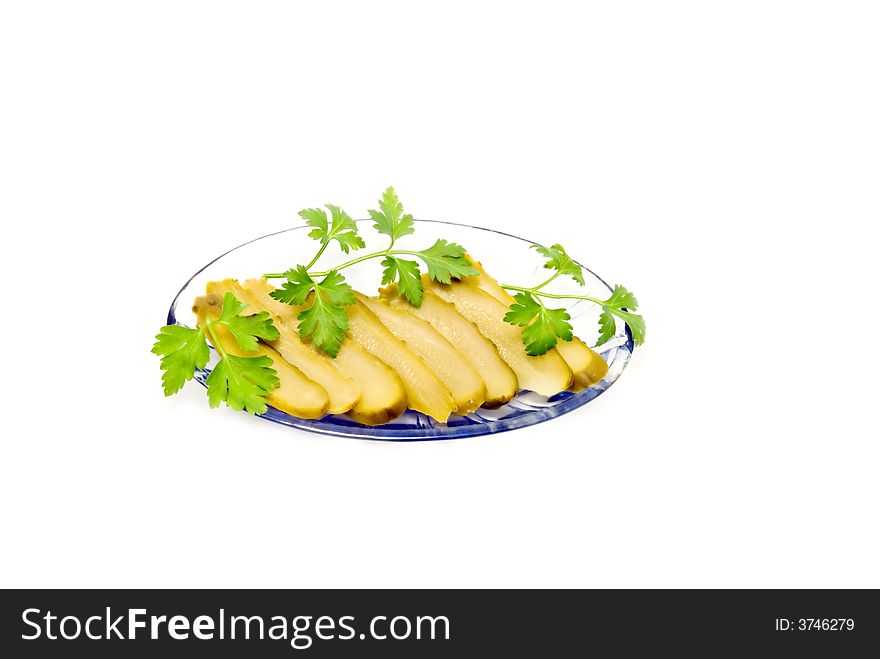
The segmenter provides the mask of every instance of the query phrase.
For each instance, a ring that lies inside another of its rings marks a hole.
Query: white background
[[[880,163],[880,26],[876,4],[847,2],[445,3],[4,3],[0,12],[0,208],[3,282],[0,586],[504,587],[879,587],[878,464],[877,234]],[[416,216],[495,227],[546,243],[560,241],[596,272],[635,291],[648,322],[648,340],[612,391],[576,413],[535,427],[481,439],[395,445],[305,434],[207,405],[203,389],[194,383],[174,399],[162,397],[158,359],[148,351],[175,292],[194,270],[229,247],[298,222],[297,209],[332,201],[361,216],[389,183]]]

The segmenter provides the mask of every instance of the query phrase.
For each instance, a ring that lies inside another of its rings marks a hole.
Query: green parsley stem
[[[502,288],[531,294],[536,296],[555,299],[573,299],[589,301],[601,306],[605,304],[605,302],[592,297],[579,295],[564,295],[548,293],[537,290],[541,286],[531,288],[519,287],[510,285],[502,284]]]
[[[307,270],[311,268],[317,261],[323,253],[329,244],[329,240],[325,241],[321,247],[313,258],[306,267]]]
[[[365,255],[343,263],[332,270],[339,271],[359,263],[375,258],[393,255],[399,255],[404,254],[408,255],[421,256],[420,252],[408,250],[394,250],[390,248],[383,251]],[[310,274],[316,276],[326,276],[330,271],[311,272]]]
[[[221,345],[213,328],[213,321],[210,319],[206,319],[204,327],[206,328],[211,338],[215,348],[222,359],[226,359],[227,355]]]
[[[382,251],[360,256],[347,262],[345,262],[333,269],[338,271],[364,261],[389,254],[389,250],[384,250]],[[285,278],[286,277],[285,273],[268,273],[263,275],[264,278],[271,279]],[[323,271],[321,272],[311,272],[310,275],[317,276],[326,276],[330,271]],[[312,267],[317,260],[317,256],[306,268]],[[320,257],[320,251],[318,255]]]
[[[421,252],[417,251],[407,250],[389,250],[385,253],[389,255],[394,255],[403,254],[417,256],[421,257]]]
[[[552,276],[542,283],[534,287],[532,291],[536,291],[545,287],[553,281],[562,274],[561,271],[556,271]]]
[[[343,263],[332,269],[340,271],[353,265],[372,259],[388,255],[390,252],[390,248],[382,251],[364,255]],[[316,276],[324,276],[330,271],[310,273]]]
[[[340,271],[349,267],[368,260],[381,257],[404,254],[409,255],[419,256],[420,252],[409,250],[394,250],[389,247],[388,249],[381,251],[364,255],[343,263],[333,268],[336,271]],[[285,273],[269,273],[262,276],[267,279],[274,279],[285,278]],[[331,271],[318,271],[308,273],[316,277],[326,276]],[[312,267],[321,253],[320,251],[318,254],[306,268]]]

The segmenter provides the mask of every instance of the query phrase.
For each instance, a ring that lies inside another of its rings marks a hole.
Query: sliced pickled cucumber
[[[408,399],[409,407],[444,423],[457,407],[449,390],[419,356],[394,336],[362,301],[347,307],[349,314],[349,327],[348,336],[359,345],[392,368],[403,383]]]
[[[573,384],[569,389],[575,392],[580,391],[601,381],[605,376],[608,370],[608,365],[600,355],[591,349],[579,338],[574,337],[571,341],[558,341],[556,348],[573,372]]]
[[[604,359],[575,336],[571,341],[558,341],[556,348],[573,372],[573,382],[570,390],[579,391],[600,381],[606,375],[608,367]],[[480,276],[466,277],[462,281],[476,286],[485,291],[503,304],[508,306],[516,301],[496,280],[486,273],[480,262],[468,257],[474,268],[480,272]]]
[[[523,346],[519,328],[504,322],[503,318],[509,308],[478,287],[467,283],[457,282],[447,285],[430,280],[425,276],[423,280],[425,290],[454,305],[457,312],[475,324],[482,334],[495,345],[501,357],[515,373],[521,387],[546,396],[551,396],[568,388],[572,383],[572,371],[556,350],[552,349],[544,355],[536,357],[527,355]]]
[[[349,411],[361,397],[361,387],[355,380],[339,371],[334,365],[320,358],[315,350],[303,343],[296,331],[292,330],[284,323],[275,323],[280,335],[279,339],[269,343],[286,361],[300,370],[303,374],[323,387],[329,398],[328,413],[337,414]],[[229,279],[220,281],[209,282],[206,287],[208,294],[215,294],[222,299],[226,292],[232,292],[234,296],[249,307],[242,312],[246,315],[254,314],[264,310],[254,298],[253,294],[243,288],[237,280]]]
[[[357,299],[374,313],[393,335],[419,356],[451,393],[456,406],[455,412],[460,415],[465,415],[479,408],[486,400],[486,386],[483,379],[471,363],[440,333],[428,322],[409,313],[405,310],[393,307],[384,301],[357,293]]]
[[[406,410],[408,400],[403,384],[393,369],[346,337],[335,360],[320,351],[313,351],[319,358],[353,379],[360,386],[360,397],[354,404],[348,414],[353,420],[369,425],[379,425],[391,421]],[[242,301],[268,312],[277,320],[276,327],[285,327],[288,332],[297,333],[299,309],[276,300],[268,294],[275,288],[265,279],[251,279],[241,283],[245,297]]]
[[[421,306],[415,307],[402,297],[394,284],[380,290],[381,299],[393,307],[415,316],[427,322],[461,353],[476,370],[484,381],[486,389],[486,398],[482,406],[491,408],[500,406],[510,401],[518,390],[518,382],[515,373],[499,355],[493,343],[480,333],[479,329],[471,322],[457,312],[454,306],[428,291],[424,293]]]
[[[280,383],[279,387],[269,392],[266,398],[268,404],[277,409],[300,418],[315,419],[324,416],[327,412],[329,400],[327,393],[320,385],[305,376],[301,371],[284,360],[279,353],[261,342],[256,352],[244,352],[230,332],[221,325],[214,325],[213,329],[217,336],[223,350],[229,354],[242,357],[265,355],[273,361],[272,367],[277,373]],[[202,327],[207,317],[216,318],[220,313],[222,306],[222,298],[216,295],[210,294],[196,298],[193,309],[198,319],[198,325]]]

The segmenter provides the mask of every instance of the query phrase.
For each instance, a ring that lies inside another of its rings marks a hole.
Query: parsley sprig
[[[365,247],[364,241],[358,234],[357,224],[339,207],[328,204],[332,217],[329,225],[326,213],[320,209],[306,209],[299,213],[313,229],[308,235],[322,244],[308,264],[297,266],[283,273],[264,274],[266,278],[285,279],[284,283],[270,294],[279,301],[302,307],[298,319],[300,336],[334,358],[337,354],[348,327],[348,312],[345,307],[356,302],[353,293],[340,271],[371,259],[382,258],[382,284],[396,283],[400,291],[411,304],[420,307],[423,296],[420,261],[424,264],[429,278],[447,284],[458,278],[479,274],[465,257],[466,249],[460,245],[441,239],[423,250],[394,249],[397,239],[414,233],[413,215],[406,214],[393,187],[387,187],[378,201],[379,210],[369,210],[376,231],[389,237],[389,245],[383,250],[361,255],[325,271],[311,270],[332,240],[336,240],[345,253]]]
[[[542,290],[559,276],[569,276],[581,286],[585,285],[582,267],[570,258],[562,245],[556,244],[548,248],[541,245],[532,246],[547,259],[543,268],[554,270],[553,275],[543,282],[531,288],[502,284],[503,289],[515,292],[515,302],[503,319],[510,324],[523,327],[522,334],[527,353],[534,356],[545,354],[557,344],[558,340],[571,341],[573,337],[569,313],[564,309],[547,308],[542,299],[581,300],[599,305],[602,309],[599,319],[599,334],[597,347],[606,343],[615,335],[616,329],[615,317],[621,319],[629,328],[635,344],[640,345],[644,342],[646,326],[643,316],[635,313],[639,305],[636,297],[623,286],[616,285],[608,299],[602,300],[590,296],[553,294]]]
[[[340,271],[371,259],[382,258],[382,285],[396,283],[403,296],[414,306],[420,306],[424,295],[420,260],[431,279],[445,284],[462,277],[478,275],[465,256],[466,250],[460,245],[439,238],[432,246],[419,251],[394,249],[397,239],[415,232],[413,216],[406,213],[393,187],[388,187],[378,201],[379,208],[368,211],[375,229],[390,239],[385,250],[360,255],[325,271],[311,270],[331,241],[336,240],[345,253],[365,247],[356,224],[346,212],[328,203],[331,221],[322,209],[305,209],[299,213],[313,229],[308,235],[322,244],[308,264],[297,266],[283,273],[270,273],[263,276],[286,281],[270,295],[279,301],[303,307],[298,317],[300,335],[331,356],[336,356],[348,327],[348,313],[345,307],[355,302],[354,296]],[[569,276],[581,286],[585,285],[582,267],[569,256],[561,244],[533,246],[546,260],[544,267],[554,272],[547,280],[533,287],[502,285],[506,290],[514,291],[514,301],[504,321],[522,328],[523,343],[528,354],[535,356],[544,354],[555,346],[559,340],[571,341],[573,337],[570,314],[564,309],[549,308],[544,299],[584,300],[601,306],[598,346],[608,342],[616,332],[615,317],[623,320],[630,329],[635,343],[639,345],[644,341],[645,325],[643,317],[635,313],[638,305],[636,297],[619,285],[606,301],[587,296],[552,294],[542,290],[560,276]]]
[[[245,357],[227,354],[217,337],[217,327],[222,326],[233,336],[243,352],[257,351],[259,338],[270,342],[280,336],[266,311],[245,317],[240,314],[247,308],[230,292],[225,295],[219,316],[215,319],[206,318],[202,328],[197,329],[176,325],[167,325],[161,328],[152,349],[153,353],[161,356],[162,380],[166,397],[175,394],[194,376],[196,370],[204,369],[209,359],[209,349],[205,335],[209,335],[220,357],[218,364],[213,368],[206,381],[210,407],[217,407],[222,401],[235,410],[246,410],[253,415],[266,413],[266,395],[280,384],[270,358],[264,355]]]
[[[287,281],[269,294],[282,303],[304,307],[298,316],[300,333],[303,338],[309,338],[326,353],[335,358],[348,327],[348,315],[345,306],[355,303],[355,296],[350,286],[344,281],[344,277],[335,270],[328,271],[322,278],[310,274],[306,266],[300,265],[283,274]]]

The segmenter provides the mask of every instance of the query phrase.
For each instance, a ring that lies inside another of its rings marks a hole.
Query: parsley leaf
[[[620,309],[624,308],[634,312],[638,307],[638,302],[635,296],[624,287],[616,284],[610,297],[603,303],[607,306],[614,308]]]
[[[623,320],[630,329],[635,345],[641,345],[644,341],[646,328],[646,324],[642,316],[633,312],[638,308],[637,298],[623,286],[617,285],[609,298],[602,303],[603,311],[599,318],[600,330],[597,346],[604,344],[614,336],[616,330],[614,316]]]
[[[646,325],[644,318],[640,315],[616,309],[607,308],[610,312],[624,321],[629,328],[635,345],[641,345],[644,341],[645,337]]]
[[[357,250],[365,247],[365,241],[357,234],[358,230],[355,222],[347,213],[340,208],[327,203],[326,207],[331,211],[332,222],[329,235],[331,239],[335,239],[339,244],[344,253],[349,253],[349,249]]]
[[[226,354],[211,372],[206,381],[210,407],[217,407],[223,400],[231,408],[239,411],[244,409],[250,414],[265,414],[267,407],[265,394],[281,385],[276,373],[272,366],[272,360],[264,355],[253,357],[240,357]]]
[[[382,284],[386,285],[397,281],[399,290],[411,304],[417,307],[421,306],[423,295],[423,287],[418,262],[409,260],[401,259],[388,255],[381,263],[385,268],[383,272]]]
[[[177,325],[168,325],[161,328],[152,349],[153,353],[162,356],[160,367],[163,372],[162,377],[164,392],[167,397],[178,392],[188,380],[193,378],[195,369],[204,369],[209,359],[209,350],[203,331]]]
[[[510,304],[510,309],[504,316],[504,321],[512,325],[523,326],[531,322],[537,313],[540,303],[530,294],[522,292],[515,295],[516,304]]]
[[[443,239],[438,239],[432,246],[417,253],[420,258],[424,261],[427,267],[429,277],[442,283],[449,284],[452,278],[458,279],[463,277],[479,275],[479,272],[475,269],[464,255],[466,251],[461,245],[449,242]]]
[[[541,245],[535,245],[532,247],[548,259],[544,266],[547,269],[555,269],[564,275],[569,275],[578,283],[582,286],[585,284],[582,267],[573,261],[561,244],[556,244],[548,248]]]
[[[374,222],[374,227],[377,231],[390,237],[392,246],[399,237],[414,233],[413,218],[410,214],[403,215],[403,208],[392,186],[388,187],[378,201],[381,211],[373,210],[368,211]]]
[[[332,357],[336,357],[345,334],[349,325],[348,314],[344,307],[335,306],[321,295],[315,295],[312,305],[302,310],[298,316],[300,333],[303,338],[310,338],[315,345]]]
[[[571,325],[567,321],[571,316],[563,309],[548,309],[544,307],[541,311],[537,321],[523,329],[522,334],[527,354],[534,356],[539,356],[544,354],[556,345],[558,337],[569,342],[573,338]]]
[[[504,320],[513,325],[524,327],[522,331],[523,341],[528,355],[535,356],[543,355],[555,346],[559,338],[570,342],[573,337],[570,316],[565,309],[549,309],[529,293],[521,292],[515,296],[516,303],[510,306],[510,311],[505,315]]]
[[[335,270],[330,270],[321,282],[315,284],[315,290],[335,305],[350,305],[355,303],[356,299],[350,286],[345,281],[344,276],[339,273]]]
[[[308,236],[323,243],[329,240],[327,212],[319,208],[302,209],[298,214],[305,220],[308,226],[314,227]]]
[[[209,350],[205,332],[214,335],[213,325],[223,325],[230,332],[243,351],[250,352],[258,348],[258,339],[273,340],[280,336],[266,312],[248,316],[240,315],[247,307],[230,292],[226,292],[220,313],[216,319],[207,318],[202,328],[195,329],[174,325],[161,328],[152,352],[162,356],[161,364],[165,394],[171,395],[179,391],[185,382],[193,377],[195,370],[205,368],[209,359]],[[241,357],[230,355],[217,343],[214,336],[215,347],[221,358],[206,379],[210,406],[217,407],[223,400],[234,409],[263,414],[266,410],[265,394],[280,384],[270,358],[265,356]]]
[[[278,301],[293,305],[300,306],[307,304],[298,315],[300,336],[304,339],[311,339],[314,345],[333,357],[337,355],[342,341],[348,328],[348,314],[344,307],[355,303],[355,297],[351,288],[337,271],[331,269],[320,283],[311,277],[303,265],[286,272],[287,280],[281,287],[270,292],[271,296]]]
[[[315,208],[301,210],[299,214],[309,226],[315,227],[307,235],[325,245],[335,239],[344,253],[349,253],[350,249],[356,250],[365,247],[365,242],[358,234],[357,226],[353,219],[343,210],[337,206],[327,203],[325,207],[331,211],[331,219],[328,227],[328,218],[326,213],[323,209]]]
[[[279,331],[274,326],[267,312],[263,311],[252,315],[244,316],[238,315],[247,308],[246,304],[240,302],[231,292],[227,292],[224,297],[221,313],[215,322],[226,326],[235,338],[241,349],[247,352],[252,352],[256,350],[258,345],[258,338],[268,341],[276,340],[279,336]]]
[[[313,290],[315,283],[305,267],[299,264],[296,268],[289,270],[284,274],[286,280],[280,287],[273,290],[269,293],[271,297],[281,302],[289,305],[302,306],[305,302],[308,296]]]
[[[616,323],[613,314],[608,310],[603,310],[599,318],[599,335],[596,346],[600,346],[609,341],[616,334]]]

